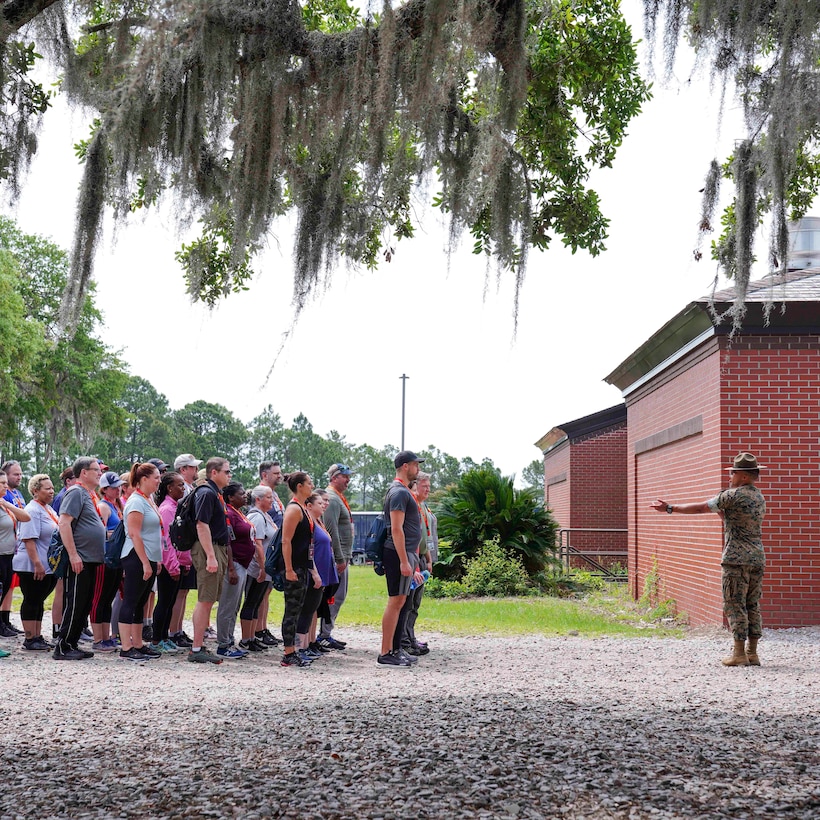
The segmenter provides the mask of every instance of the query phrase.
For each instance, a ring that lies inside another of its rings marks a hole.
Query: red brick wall
[[[628,396],[628,467],[630,582],[634,596],[640,597],[648,574],[656,565],[662,596],[673,598],[694,624],[723,623],[719,565],[723,542],[721,520],[714,515],[669,516],[656,513],[648,506],[656,496],[672,503],[707,499],[729,483],[726,467],[740,450],[752,450],[766,468],[759,483],[768,507],[763,533],[767,559],[762,609],[765,626],[776,628],[820,624],[820,478],[818,436],[820,429],[820,340],[816,337],[749,336],[732,342],[714,338]]]
[[[758,484],[767,501],[767,512],[763,531],[767,562],[761,606],[765,627],[793,627],[820,624],[820,448],[820,337],[758,336],[736,339],[723,353],[723,382],[722,401],[724,458],[728,461],[739,451],[751,450],[765,467]]]
[[[722,486],[719,401],[720,353],[714,341],[688,360],[671,368],[627,398],[628,418],[629,580],[633,595],[637,598],[643,594],[648,574],[657,572],[660,598],[674,598],[680,611],[686,612],[692,624],[721,623],[722,607],[719,561],[722,549],[722,528],[718,516],[690,516],[658,514],[649,505],[659,497],[671,504],[711,498]],[[681,438],[677,426],[686,426],[687,422],[701,431]],[[636,454],[636,445],[640,442],[645,450]]]
[[[571,526],[582,528],[627,528],[626,489],[626,464],[627,432],[625,422],[571,442]],[[586,551],[626,551],[627,534],[599,533],[575,533],[573,537],[573,545]]]

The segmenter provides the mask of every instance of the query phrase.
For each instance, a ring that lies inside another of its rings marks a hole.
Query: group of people
[[[267,627],[271,579],[265,568],[266,551],[281,527],[281,550],[284,567],[283,666],[307,667],[323,655],[347,646],[333,635],[337,618],[346,598],[355,531],[353,516],[345,494],[353,471],[345,464],[333,464],[328,470],[328,488],[319,490],[305,471],[284,476],[278,461],[263,462],[259,468],[259,484],[249,492],[233,479],[229,461],[216,456],[204,463],[189,453],[176,457],[172,469],[158,458],[135,464],[120,476],[95,457],[81,457],[61,475],[62,488],[57,494],[49,475],[36,474],[27,482],[31,499],[27,504],[19,490],[23,473],[18,462],[8,462],[0,472],[0,598],[0,637],[23,637],[23,650],[50,651],[56,660],[77,661],[93,657],[95,652],[117,653],[121,659],[143,662],[186,650],[190,662],[216,664],[262,652],[280,643]],[[421,571],[432,566],[436,521],[425,501],[430,489],[429,476],[418,476],[418,458],[404,450],[395,461],[412,456],[415,472],[403,465],[402,475],[418,484],[412,505],[417,521],[407,515],[407,538],[395,538],[414,558],[417,587],[411,594],[407,580],[397,658],[416,658],[430,650],[415,638],[414,626],[423,589]],[[190,550],[176,548],[170,534],[179,503],[190,493],[197,536]],[[57,579],[48,561],[48,548],[57,529],[69,561],[62,578]],[[126,537],[118,561],[105,563],[106,546],[122,520]],[[16,573],[22,594],[20,630],[10,622],[12,580]],[[186,635],[183,625],[187,594],[196,589],[192,636]],[[52,640],[42,635],[45,602],[54,591]],[[285,507],[275,489],[285,480],[292,496]],[[206,636],[217,639],[213,650],[205,646]],[[392,603],[393,573],[387,580]],[[216,604],[215,631],[210,620]],[[385,515],[396,528],[392,512]],[[235,638],[238,618],[241,638]]]

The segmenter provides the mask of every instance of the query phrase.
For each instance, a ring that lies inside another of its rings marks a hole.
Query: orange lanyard
[[[294,499],[291,503],[295,503],[302,511],[304,515],[307,519],[310,527],[311,540],[313,540],[313,535],[315,527],[315,521],[306,509],[301,503]]]
[[[249,525],[251,532],[251,540],[256,540],[256,530],[255,526],[240,509],[237,508],[233,505],[231,505],[231,509],[238,513],[241,518]],[[226,514],[227,516],[227,509]]]
[[[334,487],[330,487],[334,492],[339,497],[349,513],[350,519],[352,522],[352,512],[349,504],[347,500],[344,495],[338,492]]]
[[[414,493],[413,495],[416,500],[417,504],[420,512],[425,524],[426,530],[428,536],[431,534],[426,506],[419,502]]]
[[[95,494],[91,492],[84,487],[83,488],[87,493],[91,499],[95,509],[101,521],[102,521],[102,516]]]
[[[36,502],[45,510],[56,526],[59,523],[57,518],[53,512],[50,506],[46,505],[39,501]]]
[[[6,513],[10,518],[12,522],[13,528],[15,535],[17,530],[17,521],[16,517],[12,514],[8,508],[4,507],[3,508]]]
[[[425,522],[427,522],[427,518],[423,511],[420,503],[416,497],[415,493],[413,493],[401,479],[397,478],[395,480],[397,481],[408,490],[416,504],[419,512],[420,518],[424,518]],[[429,525],[428,527],[428,535],[429,533]]]
[[[157,507],[155,503],[152,498],[146,495],[139,490],[135,488],[136,493],[145,499],[149,504],[157,515],[159,521],[161,533],[161,537],[164,539],[165,535],[164,526],[161,516]]]

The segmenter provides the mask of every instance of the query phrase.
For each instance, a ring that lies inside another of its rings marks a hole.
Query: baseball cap
[[[349,466],[341,464],[333,464],[328,468],[327,473],[330,479],[334,478],[335,476],[340,474],[347,476],[352,475],[353,471]]]
[[[151,458],[153,459],[149,459],[147,463],[150,463],[157,467],[160,472],[167,471],[167,464],[160,459],[156,458]]]
[[[415,462],[424,463],[424,459],[422,459],[412,451],[406,450],[402,450],[395,456],[394,463],[396,469],[407,463]]]
[[[197,459],[191,454],[191,453],[178,455],[174,461],[174,470],[178,470],[182,467],[190,466],[199,467],[199,465],[203,463],[202,460]]]
[[[105,488],[114,487],[114,488],[122,486],[125,482],[114,471],[110,471],[104,473],[101,477],[99,483],[100,488],[105,489]]]

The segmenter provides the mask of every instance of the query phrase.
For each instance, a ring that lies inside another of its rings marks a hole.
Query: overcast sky
[[[444,228],[436,212],[427,210],[416,239],[398,243],[393,261],[373,273],[339,268],[329,289],[308,306],[289,338],[268,381],[267,374],[291,322],[292,261],[289,223],[278,224],[250,291],[232,296],[212,312],[189,303],[173,254],[180,241],[167,214],[139,216],[112,241],[110,229],[96,263],[97,301],[105,315],[104,341],[120,350],[132,373],[148,379],[176,408],[196,398],[225,405],[246,423],[270,403],[287,424],[302,411],[321,435],[335,428],[353,444],[399,445],[401,432],[401,374],[408,374],[405,446],[418,450],[432,444],[458,457],[490,458],[506,473],[518,473],[540,453],[533,443],[554,426],[618,404],[623,397],[602,379],[688,302],[709,292],[715,271],[711,261],[693,262],[702,183],[710,159],[724,156],[740,133],[736,112],[728,111],[721,134],[717,130],[717,99],[705,81],[691,82],[684,68],[668,87],[655,86],[655,97],[633,123],[612,169],[598,173],[593,182],[611,222],[608,251],[595,259],[580,251],[574,256],[557,243],[546,253],[531,252],[514,339],[512,281],[497,282],[482,258],[471,255],[469,241],[447,260]],[[66,249],[70,247],[79,173],[71,144],[87,134],[87,117],[58,110],[48,113],[37,158],[15,216],[24,230],[49,236]],[[640,2],[632,0],[624,5],[637,39],[642,36]],[[200,352],[184,377],[174,363],[193,349]]]

